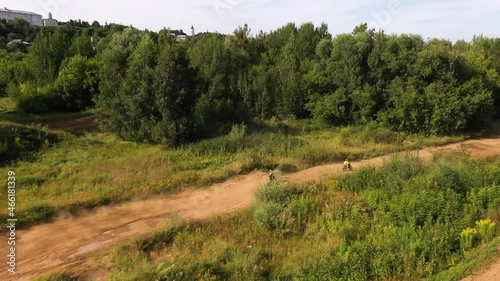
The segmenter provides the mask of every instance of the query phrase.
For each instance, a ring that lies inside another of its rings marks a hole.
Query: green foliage
[[[19,218],[20,216],[19,223],[21,225],[28,225],[49,220],[53,218],[55,214],[55,210],[54,209],[51,205],[45,204],[41,204],[39,205],[35,205],[28,208],[24,211],[19,213]]]
[[[500,185],[494,184],[489,186],[485,186],[481,188],[477,188],[470,191],[469,197],[472,204],[480,208],[485,209],[493,209],[500,208]]]
[[[282,217],[281,219],[280,216],[285,209],[283,205],[275,202],[263,202],[261,203],[257,203],[254,208],[254,215],[255,219],[259,225],[268,230],[272,230],[283,227],[284,222]]]
[[[16,106],[15,102],[10,98],[6,97],[8,98],[0,98],[0,112],[4,113],[12,112],[15,110]]]
[[[148,252],[155,249],[155,247],[164,247],[173,242],[175,236],[179,229],[175,227],[171,227],[159,232],[154,233],[150,238],[144,239],[136,240],[135,244],[137,248],[141,251]]]
[[[55,84],[61,94],[62,102],[65,108],[70,111],[81,111],[93,105],[93,100],[98,91],[99,79],[98,81],[99,65],[96,59],[89,59],[80,55],[76,55],[69,60],[69,61],[61,70]]]
[[[305,231],[311,215],[317,211],[317,205],[314,200],[306,195],[302,195],[308,188],[308,186],[286,187],[280,182],[274,182],[263,187],[256,192],[256,202],[253,208],[253,215],[257,225],[267,230],[272,231],[277,235],[281,236],[293,233],[300,233]]]
[[[34,86],[36,85],[29,83],[21,84],[18,94],[11,96],[16,102],[16,108],[20,111],[26,113],[31,113],[35,114],[48,113],[55,110],[56,111],[62,110],[64,107],[62,97],[59,91],[59,89],[54,86],[49,84],[49,85],[42,87]]]
[[[110,65],[103,66],[101,76],[105,86],[104,91],[98,98],[97,103],[104,113],[102,117],[104,125],[107,129],[117,133],[121,137],[128,140],[152,142],[170,145],[177,145],[192,139],[194,128],[194,121],[190,118],[195,101],[194,85],[190,79],[194,79],[194,74],[190,68],[186,56],[186,51],[184,47],[175,42],[168,43],[166,31],[158,38],[150,33],[144,33],[137,47],[127,48],[121,48],[122,55],[117,58],[115,49],[121,46],[110,45],[104,52],[105,59],[110,59]],[[127,30],[120,34],[116,34],[112,42],[122,40],[134,40],[134,36],[138,36],[131,30]],[[110,75],[120,75],[111,80],[102,73],[115,72],[121,66],[121,73],[110,73]],[[158,48],[157,43],[166,40],[166,44]],[[117,95],[115,88],[119,89]]]
[[[462,249],[467,250],[475,246],[479,240],[478,233],[477,229],[468,227],[468,228],[463,230],[460,234],[460,241]]]
[[[494,238],[496,233],[496,223],[491,220],[491,219],[487,218],[487,219],[476,221],[476,225],[477,233],[481,242],[487,242]]]
[[[40,187],[46,180],[47,179],[33,176],[21,176],[16,178],[16,184],[17,184],[24,187],[27,186],[35,186]]]
[[[297,194],[296,191],[286,187],[281,183],[274,183],[266,186],[258,190],[255,195],[257,202],[275,203],[278,204],[287,205],[290,200]]]
[[[499,175],[498,160],[472,160],[462,155],[436,155],[431,164],[425,165],[417,157],[403,156],[389,160],[379,168],[367,168],[336,179],[326,181],[321,185],[308,184],[296,186],[277,181],[258,190],[255,206],[249,210],[213,218],[205,222],[183,224],[132,242],[115,250],[111,256],[113,267],[112,280],[165,279],[197,280],[205,278],[219,280],[245,280],[250,278],[257,280],[289,279],[308,280],[315,278],[319,280],[410,280],[426,278],[461,263],[474,248],[463,251],[466,237],[459,234],[468,227],[474,226],[478,233],[473,235],[472,244],[480,247],[478,237],[494,237],[497,232],[491,232],[491,222],[482,221],[496,204],[496,184]],[[183,162],[181,155],[174,159],[172,155],[159,155],[158,151],[149,146],[150,154],[145,162],[138,161],[136,155],[131,155],[133,165],[125,165],[135,174],[136,170],[129,167],[159,167],[166,161]],[[242,125],[233,128],[232,138],[237,139],[250,137]],[[68,156],[75,154],[83,157],[81,152],[64,152],[68,164],[57,164],[60,169],[76,160]],[[122,149],[132,154],[141,149],[137,144],[128,143],[130,147]],[[87,151],[92,145],[90,139],[81,143]],[[208,166],[213,167],[215,157],[210,155]],[[20,194],[35,188],[19,189]],[[42,184],[43,189],[50,183],[49,179]],[[100,165],[102,169],[109,171],[109,167]],[[459,189],[453,187],[463,181]],[[91,153],[94,162],[97,154]],[[355,192],[347,192],[351,187]],[[108,184],[108,178],[102,184]]]
[[[497,253],[498,242],[500,241],[500,237],[495,238],[497,239],[489,243],[480,246],[470,250],[464,258],[456,264],[452,266],[448,269],[440,272],[436,274],[430,276],[425,280],[434,281],[449,281],[458,280],[470,275],[470,272],[476,270],[483,267],[484,261],[487,261],[493,257],[495,257],[495,253]]]
[[[80,279],[76,277],[75,277],[68,273],[64,272],[55,272],[45,276],[35,279],[35,281],[77,281]]]
[[[42,86],[48,83],[54,83],[58,75],[60,65],[66,56],[70,43],[68,36],[63,29],[58,28],[54,31],[48,30],[43,30],[37,34],[32,46],[30,47],[27,59],[28,60],[31,71],[36,79],[36,83],[38,86]]]
[[[446,135],[483,130],[497,113],[500,106],[500,71],[498,64],[500,40],[478,36],[471,42],[455,42],[438,39],[425,40],[419,35],[389,35],[369,28],[367,24],[356,26],[352,32],[332,37],[324,23],[316,27],[310,22],[300,26],[290,23],[276,30],[251,37],[249,26],[240,27],[231,34],[205,33],[194,36],[183,42],[177,42],[171,34],[182,33],[175,30],[145,31],[114,24],[102,26],[96,22],[71,21],[51,29],[32,27],[24,21],[1,22],[0,38],[21,38],[34,43],[26,53],[9,51],[0,59],[0,96],[21,97],[19,109],[35,113],[84,109],[95,104],[103,113],[100,119],[102,127],[127,140],[161,143],[172,147],[193,141],[225,134],[232,125],[249,121],[252,117],[288,119],[313,118],[326,126],[377,124],[395,131],[433,135]]]
[[[96,55],[95,46],[92,41],[96,42],[97,38],[93,38],[92,34],[87,34],[89,33],[88,29],[84,29],[77,35],[72,39],[72,41],[71,45],[69,49],[69,53],[73,56],[78,55],[85,57],[90,58],[94,57]]]
[[[18,159],[20,157],[29,155],[29,154],[38,150],[43,147],[57,142],[64,138],[60,134],[52,133],[40,128],[25,126],[13,123],[0,122],[0,164],[2,165],[7,163],[12,160]]]

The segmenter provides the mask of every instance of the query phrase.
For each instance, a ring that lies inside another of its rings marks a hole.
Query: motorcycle
[[[270,171],[269,176],[269,182],[272,182],[276,180],[275,175],[271,172],[273,171]]]
[[[353,168],[351,164],[347,164],[343,166],[343,171],[350,170],[348,171],[353,171]]]

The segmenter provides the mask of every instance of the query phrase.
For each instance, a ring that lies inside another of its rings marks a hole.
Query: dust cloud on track
[[[263,172],[254,172],[249,174],[232,178],[225,182],[202,189],[190,190],[164,197],[124,203],[98,208],[76,217],[61,217],[52,222],[38,225],[25,229],[16,230],[16,274],[10,274],[6,263],[8,251],[6,235],[0,237],[0,266],[0,280],[29,280],[56,270],[67,270],[91,279],[106,276],[108,263],[104,253],[114,245],[132,238],[146,236],[156,229],[160,229],[168,224],[169,217],[175,214],[184,220],[202,220],[217,214],[221,214],[243,209],[252,205],[254,201],[254,192],[267,182],[267,174]],[[461,142],[433,148],[426,148],[415,152],[425,161],[431,160],[433,153],[442,149],[446,151],[459,150],[459,145],[465,145],[473,157],[486,157],[500,154],[500,138],[490,138]],[[318,182],[325,176],[342,173],[342,164],[335,164],[318,166],[298,172],[281,176],[284,181],[298,183],[311,181]],[[369,165],[380,165],[391,156],[385,156],[359,161],[351,161],[354,168]],[[497,275],[486,275],[485,279],[466,279],[470,280],[499,280],[500,260],[491,268],[497,271]]]

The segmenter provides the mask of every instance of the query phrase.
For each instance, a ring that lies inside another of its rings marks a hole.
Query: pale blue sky
[[[90,22],[97,19],[101,24],[105,22],[129,25],[142,29],[159,30],[164,27],[183,30],[188,33],[192,24],[196,32],[207,31],[217,31],[223,33],[230,33],[239,26],[247,23],[254,34],[260,30],[268,31],[273,30],[291,21],[299,25],[305,22],[312,22],[317,25],[324,21],[329,25],[329,29],[332,34],[350,32],[357,25],[366,21],[370,28],[382,29],[387,33],[415,33],[427,38],[445,38],[454,41],[458,39],[470,40],[475,35],[483,34],[489,37],[500,37],[500,0],[352,0],[300,0],[197,0],[169,1],[147,0],[138,1],[126,0],[119,1],[89,0],[24,0],[22,1],[2,1],[4,6],[11,9],[26,10],[46,15],[48,11],[52,11],[54,18],[59,20],[80,19]]]

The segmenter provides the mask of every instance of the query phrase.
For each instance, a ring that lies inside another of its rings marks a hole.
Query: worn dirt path
[[[100,208],[76,217],[59,218],[53,222],[34,226],[30,228],[17,230],[16,235],[16,274],[7,273],[7,237],[2,236],[0,240],[0,274],[0,280],[28,280],[55,270],[67,270],[92,279],[106,274],[107,270],[105,251],[117,243],[131,238],[147,235],[166,224],[169,215],[175,213],[184,220],[197,220],[204,219],[216,214],[226,213],[248,207],[254,202],[254,191],[267,181],[267,174],[259,171],[247,175],[235,177],[225,182],[203,189],[191,190],[165,197],[125,203]],[[441,147],[423,149],[418,152],[419,156],[426,160],[431,159],[432,153],[441,150],[458,150],[459,144],[465,144],[473,157],[485,157],[500,154],[500,137],[490,139],[470,140],[462,143],[446,145]],[[311,181],[319,182],[324,174],[342,173],[341,164],[332,164],[315,167],[283,176],[284,181],[297,183]],[[365,165],[380,165],[390,155],[352,163],[355,168]],[[484,275],[486,279],[472,279],[489,281],[498,280],[498,274]],[[491,268],[496,271],[500,265],[500,261]]]
[[[48,128],[52,130],[69,130],[83,128],[92,127],[97,125],[97,116],[95,115],[92,115],[88,116],[69,121],[54,123],[52,123],[48,124]]]
[[[500,279],[500,261],[498,258],[496,261],[491,264],[488,268],[483,269],[480,271],[466,278],[462,279],[462,281],[499,281]],[[500,248],[498,248],[497,251],[500,251]]]

